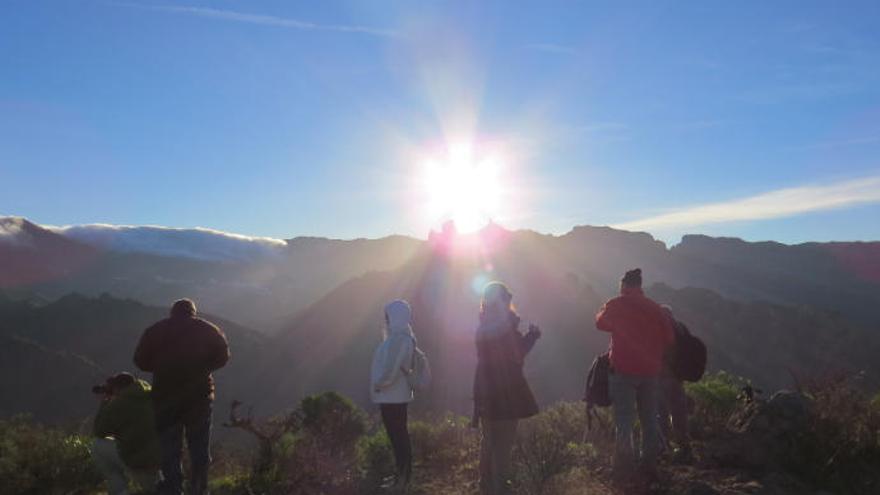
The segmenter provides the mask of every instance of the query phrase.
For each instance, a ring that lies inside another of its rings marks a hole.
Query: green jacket
[[[125,388],[110,400],[102,403],[94,419],[94,435],[99,438],[114,437],[117,442],[117,448],[124,463],[131,468],[152,468],[160,465],[160,446],[155,421],[150,384],[141,379]]]

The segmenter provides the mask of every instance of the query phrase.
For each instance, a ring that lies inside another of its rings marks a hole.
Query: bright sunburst
[[[423,170],[423,184],[426,201],[425,209],[431,223],[436,225],[447,220],[453,220],[460,232],[468,232],[476,230],[501,214],[502,196],[504,189],[502,182],[504,178],[502,174],[503,158],[496,150],[482,150],[470,142],[464,141],[450,144],[438,152],[427,157],[422,164]]]

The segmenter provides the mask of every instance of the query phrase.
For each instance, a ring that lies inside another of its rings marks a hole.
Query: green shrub
[[[358,464],[366,485],[377,485],[382,478],[394,472],[394,466],[392,448],[388,437],[384,429],[380,429],[373,434],[362,437],[358,444]]]
[[[0,494],[65,494],[88,493],[96,489],[102,482],[101,476],[93,464],[90,453],[90,438],[67,433],[61,430],[40,425],[22,417],[17,417],[7,421],[0,421],[0,481]]]
[[[735,411],[740,402],[739,395],[743,387],[747,385],[750,381],[722,371],[707,374],[698,382],[685,384],[686,393],[693,402],[693,410],[690,416],[691,430],[694,435],[705,434],[716,432],[723,428],[731,414]]]
[[[410,421],[409,429],[416,463],[441,469],[471,462],[478,456],[479,448],[479,434],[477,430],[470,427],[470,420],[461,416],[447,415],[436,419],[425,421]]]
[[[585,465],[597,457],[593,444],[585,442],[586,418],[583,403],[562,402],[554,405],[534,417],[522,422],[519,429],[514,455],[516,477],[515,482],[520,493],[531,494],[551,493],[546,491],[550,480],[556,476],[561,475],[576,467]]]
[[[809,429],[799,438],[797,455],[787,467],[815,485],[840,493],[865,494],[880,493],[880,472],[876,469],[880,462],[880,444],[877,439],[880,432],[880,412],[877,395],[872,398],[849,381],[851,377],[845,374],[838,374],[810,380],[804,390],[813,400],[813,419]]]
[[[367,415],[350,400],[335,392],[327,392],[306,397],[292,414],[282,418],[273,418],[257,426],[249,419],[240,423],[242,428],[255,434],[261,443],[260,451],[250,476],[234,482],[246,493],[277,494],[312,494],[331,493],[343,495],[356,493],[360,478],[358,463],[360,454],[359,443],[368,426]],[[235,493],[234,488],[224,487],[230,493]]]

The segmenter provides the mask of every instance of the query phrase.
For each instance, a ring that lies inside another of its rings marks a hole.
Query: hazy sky
[[[148,2],[7,0],[0,3],[0,214],[22,215],[44,224],[110,223],[208,227],[251,235],[282,237],[307,234],[348,237],[403,233],[423,236],[443,215],[424,206],[437,187],[425,182],[425,160],[444,160],[446,144],[474,143],[474,154],[493,154],[492,195],[489,215],[506,225],[561,233],[578,224],[615,225],[651,232],[674,243],[687,231],[782,241],[880,239],[880,2],[718,2],[420,2],[164,1]],[[474,185],[446,186],[444,201],[455,202],[454,194],[473,194]]]

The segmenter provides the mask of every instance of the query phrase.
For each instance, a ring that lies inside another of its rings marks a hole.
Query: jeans
[[[609,374],[609,392],[611,397],[616,430],[614,464],[615,469],[628,468],[640,457],[642,464],[648,467],[654,467],[660,448],[660,440],[657,416],[658,377],[647,377],[614,373]],[[641,457],[633,441],[634,422],[638,416],[641,427]]]
[[[159,472],[155,469],[129,469],[119,455],[115,438],[96,438],[93,443],[91,453],[96,466],[107,481],[108,489],[108,495],[128,495],[129,478],[142,492],[151,493],[155,490]]]
[[[204,495],[208,493],[207,487],[208,469],[211,460],[210,449],[212,414],[212,403],[207,401],[179,412],[175,421],[161,421],[162,427],[159,432],[162,455],[162,468],[163,480],[160,491],[161,495],[181,495],[183,484],[182,462],[183,440],[185,436],[189,453],[191,466],[190,495]]]
[[[689,449],[688,420],[688,408],[687,399],[682,382],[671,376],[660,376],[660,391],[658,403],[659,422],[664,439],[673,438],[678,448]]]
[[[408,482],[410,480],[412,468],[412,459],[411,444],[407,425],[408,407],[408,403],[384,403],[380,405],[380,411],[383,422],[394,452],[397,474],[398,478],[402,479]]]
[[[480,495],[504,495],[510,492],[511,461],[512,452],[516,438],[518,420],[493,420],[481,418],[481,428],[482,432],[479,469],[480,475]]]

